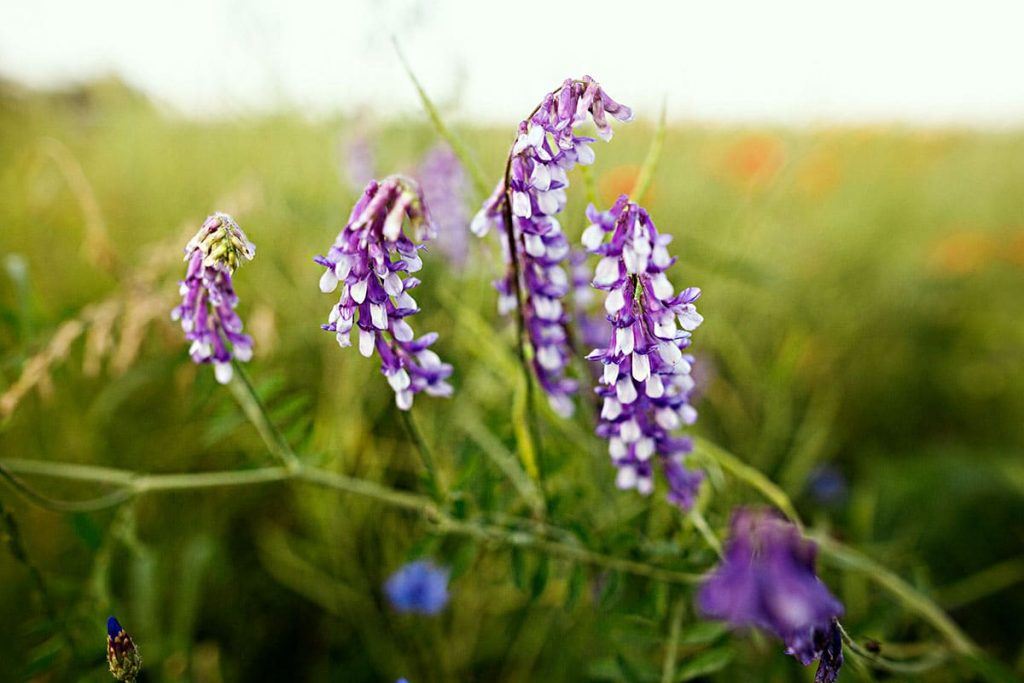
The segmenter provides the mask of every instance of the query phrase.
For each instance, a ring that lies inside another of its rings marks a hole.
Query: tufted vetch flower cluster
[[[697,415],[688,398],[695,385],[691,375],[693,357],[684,353],[691,343],[691,334],[703,321],[694,304],[701,292],[695,287],[676,293],[664,272],[676,261],[666,250],[672,236],[659,234],[647,211],[622,195],[608,212],[600,212],[591,205],[586,213],[591,222],[581,237],[588,252],[602,256],[595,269],[593,287],[607,292],[604,305],[612,332],[605,347],[593,350],[586,358],[602,364],[600,384],[595,390],[603,400],[597,434],[609,440],[609,453],[618,470],[616,482],[620,489],[635,489],[646,496],[654,490],[654,464],[659,464],[669,488],[668,499],[686,510],[691,507],[702,479],[701,473],[686,468],[684,458],[692,449],[691,439],[673,435],[680,426],[694,424]]]
[[[420,242],[432,238],[436,233],[418,186],[413,180],[399,176],[391,176],[380,182],[370,181],[351,213],[349,220],[325,256],[319,256],[314,260],[326,269],[320,278],[320,288],[324,293],[335,291],[341,285],[340,297],[322,328],[335,334],[340,347],[350,347],[353,327],[358,330],[358,349],[363,356],[370,357],[376,352],[381,358],[382,372],[395,393],[397,406],[404,411],[412,407],[414,394],[422,392],[435,396],[451,396],[452,388],[446,381],[453,369],[428,348],[437,340],[437,333],[428,333],[417,339],[407,319],[419,311],[417,303],[410,293],[421,281],[409,275],[421,269]],[[412,232],[412,239],[406,233],[407,222]]]
[[[235,309],[238,303],[232,280],[233,274],[243,260],[253,260],[256,249],[235,221],[228,214],[216,213],[206,219],[201,228],[185,247],[185,260],[188,264],[185,279],[180,282],[181,305],[172,310],[171,318],[179,321],[187,339],[191,341],[190,354],[194,362],[201,364],[213,364],[217,380],[222,384],[230,381],[232,374],[231,360],[248,361],[252,356],[252,338],[242,333],[243,324]]]
[[[806,666],[815,660],[820,662],[815,678],[816,683],[833,683],[843,662],[841,634],[836,620],[843,614],[843,606],[820,580],[815,573],[816,545],[803,537],[795,526],[771,511],[742,508],[733,513],[731,531],[722,563],[702,587],[698,596],[698,606],[705,615],[726,621],[734,627],[758,627],[774,633],[786,644],[786,651]]]
[[[555,411],[564,417],[574,412],[571,397],[578,385],[565,375],[571,351],[566,325],[569,317],[564,300],[570,289],[570,279],[564,267],[570,248],[557,217],[566,205],[567,172],[577,164],[588,165],[594,161],[594,153],[589,144],[595,139],[576,135],[575,129],[590,118],[605,141],[613,137],[607,116],[623,121],[632,119],[631,109],[614,101],[589,75],[580,80],[567,79],[558,90],[547,95],[531,116],[520,123],[516,140],[511,151],[505,175],[472,222],[471,229],[477,235],[486,234],[492,227],[501,233],[507,272],[495,285],[499,293],[499,311],[508,314],[522,304],[522,321],[532,354],[533,370]]]

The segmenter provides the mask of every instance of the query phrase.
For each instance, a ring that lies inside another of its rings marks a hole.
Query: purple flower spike
[[[188,264],[185,280],[180,282],[181,305],[172,310],[171,318],[179,321],[187,339],[191,341],[190,354],[194,362],[201,364],[213,364],[217,381],[225,385],[232,377],[232,359],[245,362],[252,358],[252,338],[242,333],[243,324],[235,309],[238,303],[232,280],[233,273],[243,260],[253,260],[256,249],[235,221],[228,214],[216,213],[206,219],[203,225],[185,247],[185,260]]]
[[[659,463],[669,488],[668,500],[686,510],[693,506],[703,474],[687,469],[682,462],[693,446],[689,439],[671,435],[681,426],[694,424],[698,415],[688,400],[695,384],[691,376],[693,357],[683,352],[691,345],[691,334],[703,320],[694,305],[701,291],[691,287],[677,294],[664,273],[675,262],[666,249],[672,237],[659,234],[648,213],[623,195],[608,212],[599,212],[591,205],[586,212],[591,223],[581,238],[588,251],[601,256],[592,284],[607,293],[604,305],[611,335],[605,347],[594,350],[586,357],[603,365],[597,394],[604,399],[597,434],[609,440],[609,453],[618,470],[617,485],[622,489],[635,489],[646,496],[654,490],[654,463]]]
[[[407,319],[420,310],[410,291],[421,283],[409,274],[420,270],[423,264],[417,252],[423,247],[419,243],[436,235],[418,185],[410,179],[392,175],[381,182],[370,181],[327,255],[314,260],[325,268],[319,288],[327,294],[342,284],[339,302],[331,309],[328,321],[322,328],[335,334],[340,347],[351,347],[351,330],[358,327],[358,347],[362,356],[369,357],[376,351],[382,360],[382,372],[395,393],[397,406],[404,411],[411,408],[414,395],[422,391],[433,396],[451,396],[452,388],[446,381],[453,369],[428,348],[437,338],[437,333],[429,333],[417,339]],[[412,239],[405,233],[406,220],[412,231]]]
[[[520,291],[523,302],[523,321],[532,351],[533,369],[553,408],[559,415],[570,416],[574,409],[571,397],[578,384],[565,376],[571,352],[566,326],[569,318],[563,302],[570,288],[570,279],[564,267],[570,248],[556,216],[566,207],[567,172],[577,164],[587,165],[593,162],[592,138],[576,136],[573,129],[591,118],[603,139],[608,140],[613,135],[605,114],[626,122],[632,118],[631,110],[611,99],[592,78],[586,76],[581,80],[566,80],[558,90],[547,95],[532,115],[520,123],[517,138],[512,148],[505,176],[473,220],[471,230],[480,237],[494,227],[501,233],[507,273],[495,286],[499,293],[499,310],[503,315],[514,311],[518,304],[516,292]]]
[[[456,268],[461,268],[465,265],[468,249],[466,230],[470,222],[467,207],[467,179],[466,174],[458,158],[448,146],[441,144],[431,149],[422,161],[417,173],[426,203],[430,208],[431,216],[438,227],[439,237],[436,243]]]
[[[736,628],[753,626],[773,632],[785,642],[787,654],[793,655],[805,666],[819,658],[819,666],[815,680],[819,683],[833,683],[843,662],[841,639],[836,619],[843,614],[843,607],[815,574],[816,544],[803,538],[795,526],[770,511],[741,508],[734,512],[731,522],[731,532],[723,561],[699,591],[698,606],[705,615],[726,621]]]
[[[385,584],[385,590],[392,605],[398,612],[432,615],[439,613],[447,604],[449,599],[448,588],[449,570],[439,567],[428,561],[416,561],[403,566],[390,577]]]

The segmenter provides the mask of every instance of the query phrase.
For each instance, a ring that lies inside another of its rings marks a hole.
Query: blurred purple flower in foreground
[[[467,206],[467,196],[468,180],[465,172],[455,153],[446,145],[440,144],[431,149],[423,159],[417,173],[426,203],[430,208],[431,215],[439,233],[435,243],[448,257],[453,266],[460,269],[465,263],[468,251],[467,232],[469,217]]]
[[[434,615],[443,610],[449,600],[448,587],[449,571],[430,562],[421,560],[407,564],[391,575],[385,584],[385,591],[393,607],[400,612]]]
[[[188,340],[193,341],[189,351],[195,363],[213,363],[217,380],[222,384],[230,381],[232,374],[232,358],[245,362],[252,358],[252,338],[242,333],[243,324],[235,309],[239,301],[233,287],[232,276],[242,260],[253,260],[256,250],[235,221],[227,214],[217,213],[206,219],[203,225],[185,247],[185,260],[188,264],[185,280],[180,282],[181,304],[170,313],[173,320],[179,320]]]
[[[741,508],[735,511],[731,523],[731,533],[722,563],[702,587],[698,596],[699,609],[707,616],[724,620],[734,627],[754,626],[773,632],[785,642],[787,654],[792,654],[805,666],[819,658],[815,683],[833,683],[843,662],[841,639],[836,619],[843,614],[843,607],[815,574],[816,544],[802,537],[797,528],[771,511]]]
[[[691,334],[703,321],[694,304],[701,290],[690,287],[677,294],[664,273],[675,261],[666,250],[672,236],[660,235],[647,212],[623,194],[609,211],[599,212],[591,205],[586,212],[592,223],[583,233],[582,241],[589,252],[600,255],[592,286],[607,293],[604,305],[610,325],[602,347],[594,350],[586,357],[603,365],[598,395],[604,398],[597,434],[609,440],[609,452],[618,471],[617,484],[621,489],[635,489],[646,495],[653,491],[653,463],[659,463],[669,487],[668,500],[686,510],[692,506],[703,476],[684,467],[683,459],[692,449],[691,439],[671,435],[680,426],[693,424],[698,416],[688,399],[694,385],[691,375],[693,357],[682,352],[691,345]]]
[[[608,140],[613,136],[606,114],[625,122],[632,118],[632,110],[614,101],[589,75],[580,80],[567,79],[558,90],[547,95],[529,119],[520,122],[517,138],[511,151],[506,175],[472,221],[471,228],[476,235],[484,235],[494,226],[501,234],[507,272],[495,285],[499,293],[499,312],[510,313],[519,305],[516,292],[520,291],[523,301],[522,317],[533,355],[533,369],[554,410],[562,416],[571,415],[574,409],[571,396],[577,389],[576,382],[564,376],[571,355],[563,300],[570,289],[570,279],[563,266],[571,250],[556,217],[566,205],[567,172],[577,164],[587,165],[593,162],[592,138],[575,136],[574,128],[592,117],[602,139]]]
[[[403,410],[411,409],[414,394],[423,391],[432,396],[450,396],[453,388],[445,381],[453,371],[429,347],[437,338],[437,333],[429,333],[417,339],[406,319],[420,310],[409,292],[421,282],[408,274],[421,270],[422,262],[417,252],[423,246],[417,243],[433,237],[435,232],[418,186],[412,179],[391,175],[381,182],[371,180],[326,256],[318,256],[314,260],[326,269],[320,280],[321,292],[333,292],[342,283],[340,300],[331,310],[328,323],[321,328],[335,333],[340,347],[351,346],[350,333],[354,325],[358,327],[358,346],[362,356],[371,357],[376,349],[382,360],[382,371],[395,393],[397,406]],[[414,239],[406,235],[404,227],[407,219]]]
[[[112,616],[107,620],[107,658],[109,671],[117,681],[135,681],[142,667],[142,660],[131,637],[121,626],[116,618]]]

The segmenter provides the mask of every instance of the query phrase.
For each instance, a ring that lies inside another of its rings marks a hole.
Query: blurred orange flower
[[[721,160],[720,171],[725,178],[735,186],[748,191],[763,189],[771,185],[782,168],[785,158],[785,151],[782,141],[771,135],[759,134],[745,136],[732,144],[726,151]]]
[[[977,273],[991,263],[996,253],[996,244],[991,236],[979,230],[971,229],[947,234],[933,243],[929,259],[931,266],[944,274],[961,276]]]
[[[1011,263],[1024,269],[1024,228],[1019,228],[1013,238],[1009,240],[1008,249],[1003,254],[1006,259]]]
[[[598,183],[599,196],[607,206],[611,204],[622,194],[631,194],[638,179],[641,170],[640,166],[633,164],[626,164],[611,169],[602,175]],[[655,185],[652,181],[642,199],[647,204],[655,197]],[[632,197],[637,202],[642,198]]]

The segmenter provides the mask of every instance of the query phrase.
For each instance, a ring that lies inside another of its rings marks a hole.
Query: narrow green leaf
[[[659,122],[645,158],[630,195],[633,201],[641,203],[650,186],[654,172],[661,155],[665,134],[667,109],[666,102],[663,100]]]
[[[490,187],[485,177],[465,143],[445,124],[438,110],[415,75],[411,67],[401,50],[397,40],[393,39],[393,44],[397,55],[403,67],[416,89],[422,104],[439,136],[447,142],[471,177],[476,191],[481,202],[490,194]]]
[[[685,662],[680,668],[675,680],[678,683],[709,675],[721,670],[731,662],[735,655],[733,648],[729,645],[700,654]]]

